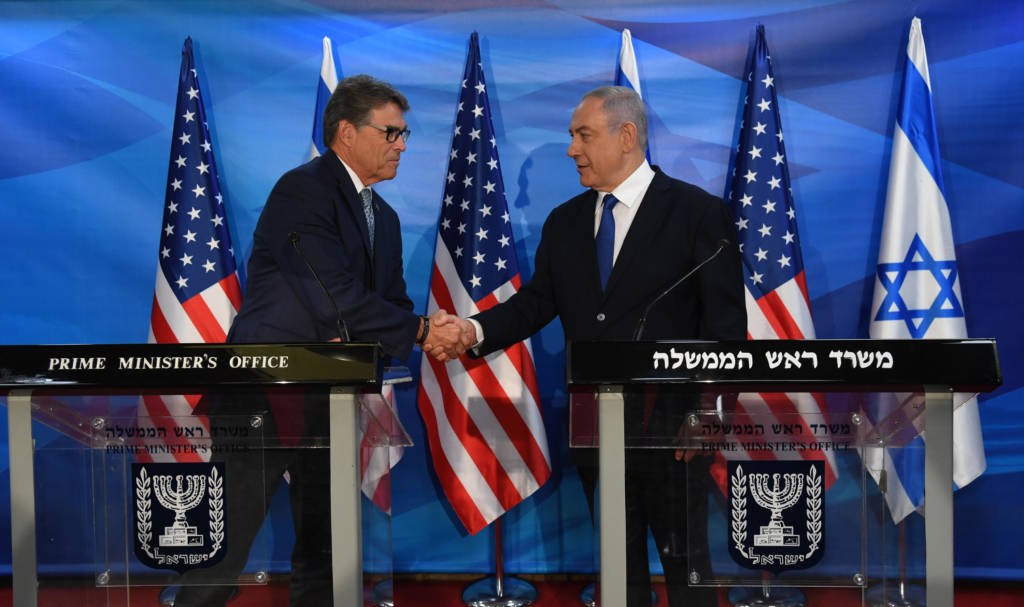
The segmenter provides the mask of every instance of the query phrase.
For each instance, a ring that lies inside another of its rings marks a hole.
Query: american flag
[[[733,209],[743,262],[749,339],[815,339],[801,253],[773,74],[763,26],[759,26],[746,73],[747,92],[731,184],[726,195]],[[822,422],[826,404],[822,394],[753,393],[740,395],[735,418],[736,423],[800,424],[803,434],[793,435],[796,440],[813,440],[814,434],[807,425]],[[818,458],[820,452],[797,451],[781,453],[759,451],[746,453],[741,449],[724,455],[729,459]],[[834,455],[826,454],[826,487],[834,481],[837,473]],[[716,465],[712,471],[721,486],[725,486],[724,466]]]
[[[158,266],[149,333],[149,343],[223,343],[232,321],[243,300],[213,154],[212,144],[194,62],[191,38],[186,38],[183,47],[158,257]],[[145,395],[140,406],[140,423],[164,429],[165,443],[184,444],[174,436],[174,426],[197,426],[204,422],[191,414],[200,395]],[[208,458],[208,452],[165,454],[154,451],[142,455],[157,460],[198,461]]]
[[[446,495],[462,524],[471,533],[476,533],[537,490],[550,477],[550,461],[529,340],[477,360],[462,358],[442,364],[426,354],[422,360],[418,405],[425,423],[434,467]],[[477,33],[472,34],[461,88],[444,191],[430,285],[429,312],[443,309],[465,317],[500,303],[517,291],[521,282],[480,57]]]

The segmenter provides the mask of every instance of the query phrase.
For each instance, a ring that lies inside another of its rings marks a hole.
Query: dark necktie
[[[612,210],[618,200],[609,192],[603,199],[603,209],[597,234],[595,238],[598,266],[602,289],[605,290],[612,268],[614,255],[615,225]]]
[[[362,200],[364,213],[366,220],[369,236],[370,252],[371,256],[373,255],[374,241],[374,232],[375,225],[373,208],[372,207],[372,191],[368,188],[364,188],[359,193]]]

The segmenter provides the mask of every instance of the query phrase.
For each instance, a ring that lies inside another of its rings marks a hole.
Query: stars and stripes
[[[779,116],[774,76],[762,26],[758,26],[754,48],[746,71],[747,91],[731,183],[726,196],[732,207],[742,256],[748,320],[748,339],[815,339],[799,241],[782,128]],[[736,423],[799,424],[806,441],[813,438],[809,423],[823,423],[827,405],[822,394],[761,393],[740,395],[735,418]],[[818,454],[804,450],[789,452],[747,452],[740,450],[725,453],[726,458],[755,459],[794,457],[819,458]],[[829,452],[826,464],[826,487],[833,482],[837,472],[834,457]],[[724,465],[713,469],[720,486],[724,486]]]
[[[920,19],[914,18],[911,23],[896,123],[894,128],[889,178],[869,333],[872,338],[967,338],[950,216],[946,201],[932,100],[929,72]],[[886,471],[886,497],[892,517],[898,522],[924,503],[923,434],[903,449],[865,451],[869,469],[878,481],[881,469]],[[954,412],[954,481],[959,488],[983,473],[986,466],[977,402],[972,398]],[[877,416],[882,417],[897,407],[897,403],[882,400]],[[962,395],[956,402],[966,401],[968,395]]]
[[[338,78],[334,60],[331,38],[325,36],[322,41],[323,51],[321,70],[318,83],[309,159],[318,158],[326,149],[323,140],[323,126],[322,119],[328,101],[338,83]]]
[[[443,489],[459,519],[470,533],[476,533],[538,489],[550,476],[550,460],[529,339],[478,361],[462,357],[444,364],[424,355],[418,406],[425,423],[433,464]],[[443,196],[429,292],[428,312],[444,309],[463,318],[507,300],[519,287],[521,282],[481,62],[477,34],[473,32],[461,87]]]
[[[221,190],[218,181],[212,143],[194,63],[191,38],[186,38],[183,48],[158,256],[158,266],[148,341],[152,343],[222,343],[243,300]],[[164,427],[164,437],[174,437],[173,426],[200,425],[203,421],[191,414],[198,401],[198,395],[145,395],[140,406],[140,423]],[[175,456],[179,461],[198,461],[205,458],[200,454],[182,454]]]

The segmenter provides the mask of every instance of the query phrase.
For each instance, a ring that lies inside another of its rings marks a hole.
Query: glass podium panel
[[[176,604],[190,605],[221,593],[268,597],[268,585],[294,586],[310,579],[322,579],[331,593],[331,521],[357,525],[341,542],[345,558],[360,557],[361,586],[368,605],[373,591],[391,577],[390,468],[410,441],[386,395],[297,386],[227,387],[196,395],[30,395],[26,398],[3,397],[5,405],[31,404],[33,488],[12,490],[12,509],[19,509],[18,500],[33,499],[38,605],[66,605],[70,591],[81,605],[154,605],[166,587],[177,587]],[[334,491],[361,494],[344,513],[332,512],[332,434],[338,418],[349,419],[353,435],[340,446],[354,464],[355,481],[349,488],[334,486]],[[303,528],[295,530],[292,525],[291,508],[302,508]],[[292,549],[308,557],[293,568]]]
[[[685,565],[685,593],[722,590],[736,604],[784,604],[794,588],[827,587],[865,605],[877,600],[922,600],[927,560],[924,522],[916,508],[924,503],[926,403],[933,397],[924,391],[897,393],[850,392],[734,393],[690,383],[588,387],[575,385],[570,395],[570,446],[579,454],[592,454],[600,482],[615,481],[601,466],[616,465],[623,495],[608,502],[596,500],[599,533],[621,533],[626,556],[610,564],[626,567],[627,592],[636,592],[638,558],[648,562],[649,572],[679,578],[679,564]],[[620,462],[598,454],[609,446],[602,438],[604,410],[621,417]],[[606,503],[625,507],[618,515],[623,533],[601,518]],[[954,410],[974,396],[943,391]],[[636,548],[637,534],[648,535],[633,519],[642,516],[653,533]],[[650,508],[657,500],[671,505],[666,511]],[[676,537],[677,529],[684,529],[684,538]]]

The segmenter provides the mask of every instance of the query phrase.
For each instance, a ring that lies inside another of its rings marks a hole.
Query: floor
[[[105,606],[128,607],[158,607],[159,587],[132,588],[128,597],[124,590],[105,590],[64,581],[56,584],[44,584],[40,590],[38,607],[94,607]],[[474,578],[458,576],[445,576],[441,579],[422,579],[422,575],[406,579],[399,575],[395,583],[395,604],[401,607],[458,607],[463,605],[461,595],[463,590]],[[971,581],[957,584],[955,599],[957,607],[1024,607],[1024,584]],[[534,607],[575,607],[583,605],[578,598],[585,581],[569,580],[539,580],[530,578],[539,592]],[[275,607],[288,605],[286,582],[272,582],[267,586],[247,586],[228,603],[228,607]],[[812,588],[805,590],[808,607],[855,607],[860,605],[860,593],[848,588]],[[11,588],[0,586],[0,606],[14,606]],[[655,607],[667,607],[662,585],[657,583],[654,587],[659,596]],[[730,607],[723,590],[719,597],[719,607]]]

